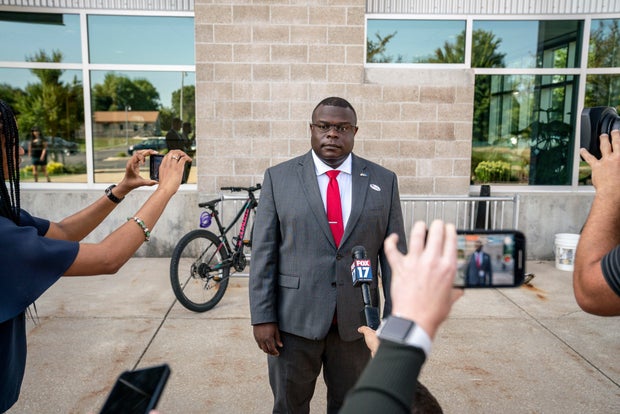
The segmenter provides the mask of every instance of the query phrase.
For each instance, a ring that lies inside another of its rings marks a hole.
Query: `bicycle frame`
[[[224,246],[229,254],[230,261],[240,260],[238,258],[243,252],[243,246],[247,244],[244,239],[251,211],[259,204],[252,192],[250,192],[242,207],[227,227],[225,227],[220,219],[218,211],[215,204],[209,209],[211,214],[215,221],[219,234],[217,235],[220,239],[222,244],[218,250],[223,246]],[[233,237],[234,245],[232,248],[228,239],[227,234],[237,223],[242,218],[238,235]]]
[[[250,240],[244,240],[249,225],[252,234],[250,214],[257,208],[258,201],[253,192],[261,189],[261,185],[257,184],[252,187],[222,187],[221,190],[234,192],[247,191],[247,197],[234,198],[243,204],[229,224],[224,225],[217,206],[224,200],[224,196],[197,205],[206,210],[201,213],[200,225],[201,229],[193,230],[183,236],[175,248],[171,259],[170,270],[170,279],[175,296],[183,306],[192,311],[203,312],[212,308],[220,301],[226,290],[231,273],[243,271],[247,265],[249,257],[243,251],[245,245],[249,249],[251,245]],[[239,223],[238,235],[232,235],[232,244],[227,235]],[[206,230],[214,221],[213,230]],[[234,204],[234,212],[238,204]]]

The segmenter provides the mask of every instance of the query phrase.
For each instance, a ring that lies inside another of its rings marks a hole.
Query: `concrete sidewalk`
[[[21,398],[8,413],[97,413],[117,376],[122,370],[168,362],[173,372],[159,405],[161,413],[270,413],[272,401],[267,375],[266,358],[253,341],[249,319],[247,277],[234,277],[222,301],[213,310],[200,314],[190,312],[176,302],[168,279],[169,258],[134,258],[115,276],[84,278],[64,278],[47,292],[37,303],[40,320],[36,327],[29,321],[29,356]],[[421,380],[436,396],[447,413],[620,413],[620,318],[595,317],[581,312],[573,299],[571,273],[555,269],[553,262],[528,262],[528,271],[537,274],[530,286],[513,289],[468,290],[440,331],[430,358],[423,371]],[[325,413],[325,387],[319,379],[311,412]]]

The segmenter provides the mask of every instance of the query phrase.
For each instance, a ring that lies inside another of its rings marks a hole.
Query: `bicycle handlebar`
[[[262,184],[258,183],[255,186],[251,187],[221,187],[222,192],[223,191],[228,191],[235,192],[244,191],[253,192],[261,189],[261,185]]]

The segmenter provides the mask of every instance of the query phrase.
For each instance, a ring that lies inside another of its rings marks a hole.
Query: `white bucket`
[[[561,270],[570,271],[574,271],[574,262],[575,254],[580,234],[560,233],[555,235],[554,251],[555,255],[555,267]]]

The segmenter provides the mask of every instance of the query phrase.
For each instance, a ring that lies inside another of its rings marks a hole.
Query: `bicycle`
[[[222,298],[228,286],[231,268],[238,272],[243,271],[247,264],[244,248],[251,248],[251,239],[253,228],[253,221],[249,239],[244,239],[251,212],[255,214],[258,203],[254,193],[262,187],[259,183],[252,187],[222,187],[221,191],[247,191],[248,195],[244,204],[230,224],[226,228],[222,223],[217,206],[223,199],[220,198],[198,204],[198,207],[206,209],[201,214],[200,229],[193,230],[184,235],[176,245],[171,258],[170,269],[170,279],[175,296],[184,307],[195,312],[204,312],[213,308]],[[229,240],[227,234],[239,220],[242,217],[238,235],[232,238],[232,244]],[[204,228],[211,225],[212,218],[215,222],[218,234]]]

